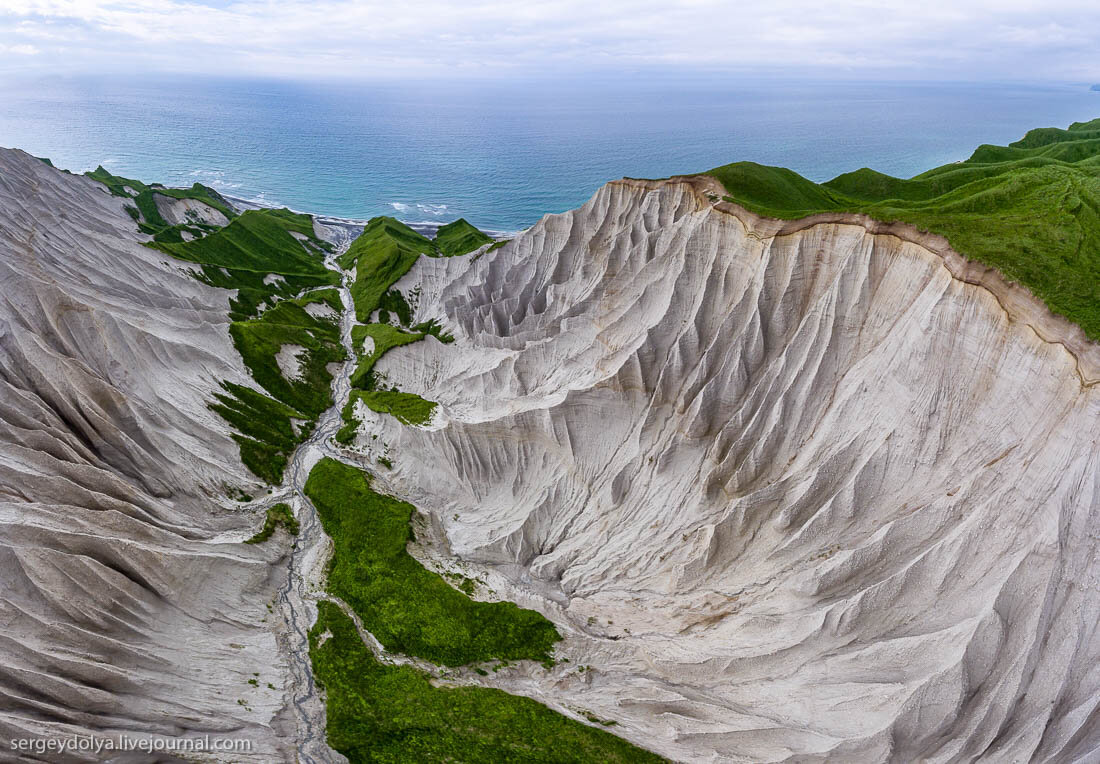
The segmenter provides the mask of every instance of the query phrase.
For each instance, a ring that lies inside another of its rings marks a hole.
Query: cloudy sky
[[[715,0],[468,0],[461,2],[373,0],[243,0],[125,0],[117,3],[86,0],[0,0],[0,75],[137,71],[244,73],[296,78],[507,77],[567,74],[660,72],[665,73],[722,72],[808,76],[980,80],[1043,80],[1100,82],[1100,3],[1091,0],[747,0],[738,3]]]

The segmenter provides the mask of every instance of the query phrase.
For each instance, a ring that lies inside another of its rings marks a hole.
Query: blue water
[[[462,215],[486,230],[517,230],[546,214],[579,206],[605,181],[624,176],[653,177],[702,170],[739,159],[786,166],[818,181],[864,166],[903,177],[968,156],[978,144],[1014,141],[1031,127],[1067,124],[1100,116],[1100,94],[1083,85],[1046,86],[900,83],[747,82],[719,79],[673,82],[642,81],[498,84],[305,84],[284,82],[161,78],[156,80],[52,80],[0,82],[0,145],[22,148],[77,172],[102,164],[116,174],[174,185],[203,182],[229,194],[317,213],[356,218],[392,213],[405,220],[445,222]]]

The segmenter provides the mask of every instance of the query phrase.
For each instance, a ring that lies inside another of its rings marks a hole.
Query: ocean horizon
[[[461,217],[498,235],[526,228],[544,215],[579,207],[602,183],[622,177],[659,177],[700,171],[741,160],[788,167],[818,182],[864,166],[903,178],[969,156],[980,143],[1008,144],[1033,127],[1066,125],[1100,116],[1100,95],[1081,82],[1055,85],[777,80],[545,83],[533,86],[487,83],[306,84],[288,81],[164,77],[122,80],[60,78],[32,81],[8,80],[0,86],[0,145],[23,149],[76,173],[102,165],[115,174],[175,186],[200,182],[237,199],[359,222],[384,213],[419,226],[435,226]]]

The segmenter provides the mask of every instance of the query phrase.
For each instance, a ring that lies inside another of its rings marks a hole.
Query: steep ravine
[[[346,760],[326,744],[324,704],[315,683],[310,663],[308,633],[316,618],[316,602],[321,593],[325,563],[330,545],[311,503],[303,491],[311,467],[323,456],[338,457],[331,445],[333,436],[341,425],[340,412],[347,400],[350,389],[349,379],[357,362],[351,335],[355,314],[349,286],[351,274],[344,272],[340,291],[343,308],[339,320],[341,341],[348,355],[333,378],[333,405],[318,418],[314,431],[295,451],[286,468],[283,488],[272,502],[293,497],[301,529],[290,558],[287,582],[279,591],[278,600],[289,628],[285,648],[290,660],[297,740],[298,760],[304,764],[318,764]],[[352,238],[345,227],[333,227],[336,251],[326,257],[326,266],[339,270],[336,260],[349,246]]]

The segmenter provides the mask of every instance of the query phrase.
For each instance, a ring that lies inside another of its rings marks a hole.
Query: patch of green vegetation
[[[509,239],[495,241],[486,251],[488,252],[493,251],[502,247],[512,240]]]
[[[281,482],[283,470],[290,455],[304,434],[301,430],[296,431],[294,421],[301,418],[300,413],[280,402],[253,389],[225,381],[222,386],[226,392],[215,394],[216,402],[209,404],[211,409],[220,415],[239,432],[232,437],[238,443],[242,461],[249,470],[268,483],[277,484]]]
[[[507,602],[476,602],[448,584],[441,576],[424,568],[405,548],[413,538],[410,522],[414,506],[374,491],[368,474],[331,459],[323,459],[312,469],[304,490],[316,508],[325,531],[333,540],[334,551],[328,578],[328,591],[344,600],[362,619],[366,628],[389,650],[417,656],[448,667],[495,659],[548,661],[554,644],[561,638],[554,626],[538,613]]]
[[[617,722],[613,720],[605,720],[598,717],[590,712],[586,712],[583,714],[588,721],[594,724],[598,724],[609,727],[617,725]]]
[[[214,190],[196,182],[190,189],[168,188],[158,184],[146,184],[140,181],[113,175],[100,165],[93,171],[86,173],[87,176],[104,184],[112,194],[133,200],[143,222],[139,222],[139,227],[143,232],[154,235],[156,240],[169,241],[183,241],[180,232],[188,226],[170,226],[160,213],[156,205],[155,194],[176,199],[192,199],[203,203],[222,213],[227,219],[233,219],[236,215],[231,206],[223,197]],[[206,233],[203,229],[195,233]]]
[[[389,414],[393,416],[403,423],[410,425],[420,425],[428,423],[437,404],[412,393],[407,393],[394,390],[377,390],[358,393],[358,397],[369,408],[375,412]]]
[[[290,506],[285,503],[279,503],[274,505],[267,510],[265,522],[261,530],[244,542],[250,544],[261,543],[269,539],[273,534],[276,527],[280,525],[291,535],[296,536],[299,532],[299,524]]]
[[[491,243],[493,239],[462,218],[440,227],[437,232],[434,241],[440,253],[445,256],[454,256],[466,254],[473,251],[486,244]]]
[[[410,333],[387,324],[366,324],[353,326],[352,331],[353,346],[359,351],[363,346],[364,339],[369,337],[373,340],[374,346],[372,352],[361,354],[357,366],[350,379],[352,387],[366,390],[373,389],[372,372],[375,363],[392,348],[418,341],[424,337],[425,333]]]
[[[360,422],[355,416],[355,404],[361,391],[351,390],[348,401],[343,408],[341,414],[343,425],[334,436],[334,440],[341,445],[347,445],[352,443],[357,432]]]
[[[339,290],[335,288],[322,289],[312,290],[293,300],[295,304],[305,307],[310,304],[321,303],[326,305],[338,313],[343,310],[343,305]]]
[[[339,337],[339,329],[332,321],[312,316],[295,301],[282,301],[267,310],[257,319],[235,322],[230,325],[230,333],[238,350],[257,383],[273,397],[299,411],[305,419],[314,418],[331,405],[331,375],[326,367],[331,363],[343,361],[346,355]],[[298,379],[288,379],[279,368],[276,357],[284,345],[296,345],[306,349],[298,355],[299,375]]]
[[[383,296],[413,265],[421,254],[436,254],[435,245],[428,239],[392,217],[383,216],[374,218],[367,223],[363,232],[340,258],[339,263],[345,269],[356,268],[351,290],[358,320],[366,323],[374,311],[380,307]]]
[[[498,764],[502,762],[553,762],[560,764],[597,762],[642,764],[664,760],[605,731],[562,716],[534,700],[483,687],[435,687],[428,674],[409,666],[392,666],[380,663],[362,642],[351,619],[333,602],[318,602],[318,620],[309,635],[313,672],[327,694],[327,737],[329,744],[353,762],[466,762],[472,764]]]
[[[1042,128],[1028,132],[1023,139],[1004,147],[983,144],[968,160],[935,168],[905,181],[864,168],[819,185],[785,169],[740,162],[708,171],[724,185],[729,200],[761,215],[789,220],[829,211],[858,212],[886,222],[899,221],[945,237],[954,249],[970,258],[996,268],[1008,278],[1026,286],[1053,310],[1081,326],[1090,338],[1100,341],[1100,120],[1072,124],[1068,129]]]
[[[413,327],[414,331],[423,333],[425,335],[430,335],[434,336],[441,342],[445,344],[449,344],[454,342],[454,336],[444,331],[436,320],[433,319],[429,321],[421,323]]]
[[[382,295],[378,305],[382,322],[388,323],[388,313],[393,312],[397,317],[400,324],[407,326],[412,322],[412,310],[403,293],[399,290],[391,288]]]
[[[391,460],[383,456],[379,456],[377,459],[378,463],[390,470],[393,468],[393,464]]]

